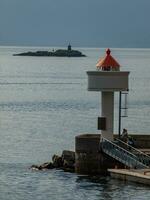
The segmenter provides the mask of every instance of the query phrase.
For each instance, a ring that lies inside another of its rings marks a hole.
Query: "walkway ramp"
[[[137,149],[132,147],[133,146],[127,145],[125,142],[123,145],[122,141],[112,142],[107,139],[103,137],[101,137],[101,139],[100,143],[102,151],[106,154],[120,162],[126,166],[133,169],[144,169],[149,168],[150,164],[150,157]]]

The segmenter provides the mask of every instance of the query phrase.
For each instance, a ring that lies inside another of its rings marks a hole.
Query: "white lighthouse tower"
[[[100,59],[96,66],[97,67],[97,71],[89,71],[87,72],[88,76],[88,90],[91,91],[101,91],[101,116],[98,120],[99,128],[101,130],[102,136],[109,140],[113,141],[114,121],[114,92],[127,91],[128,91],[128,80],[129,72],[127,71],[120,71],[120,64],[111,56],[111,52],[109,48],[106,51],[106,55],[104,58]]]

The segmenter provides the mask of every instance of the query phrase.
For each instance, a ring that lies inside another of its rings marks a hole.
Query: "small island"
[[[39,56],[43,57],[45,56],[46,57],[55,57],[53,56],[58,57],[85,57],[85,55],[81,52],[77,50],[72,50],[72,48],[70,44],[69,44],[67,49],[59,49],[55,51],[54,50],[52,51],[42,51],[30,52],[32,51],[17,54],[13,54],[13,56],[37,56],[41,57]]]

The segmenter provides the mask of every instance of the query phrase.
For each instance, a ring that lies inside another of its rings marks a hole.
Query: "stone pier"
[[[100,139],[101,135],[99,134],[82,134],[84,135],[80,135],[76,136],[75,141],[75,172],[79,174],[107,174],[107,169],[110,168],[115,168],[116,164],[118,166],[120,166],[120,168],[123,168],[123,165],[117,161],[110,157],[102,153],[100,149]]]

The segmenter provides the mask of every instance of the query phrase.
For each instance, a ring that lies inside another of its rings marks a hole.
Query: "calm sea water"
[[[46,48],[34,48],[0,47],[0,200],[36,200],[49,200],[47,199],[68,200],[81,200],[124,199],[150,199],[150,192],[148,187],[138,184],[113,180],[108,177],[93,178],[84,176],[79,176],[75,174],[65,173],[63,171],[53,170],[42,172],[29,170],[30,165],[37,164],[50,160],[52,155],[56,153],[61,154],[62,150],[67,149],[74,150],[74,137],[81,133],[97,133],[97,118],[100,114],[100,93],[87,91],[87,78],[86,71],[91,70],[95,70],[95,65],[99,58],[104,55],[104,49],[84,48],[80,50],[88,56],[84,58],[62,58],[18,57],[13,57],[12,54],[31,50],[48,49]],[[130,133],[139,133],[150,134],[150,49],[112,49],[113,56],[116,57],[122,66],[122,70],[130,70],[130,89],[128,97],[128,118],[123,118],[122,128],[127,128]],[[118,94],[116,94],[115,107],[115,132],[117,132],[118,126],[117,122],[118,116]]]

